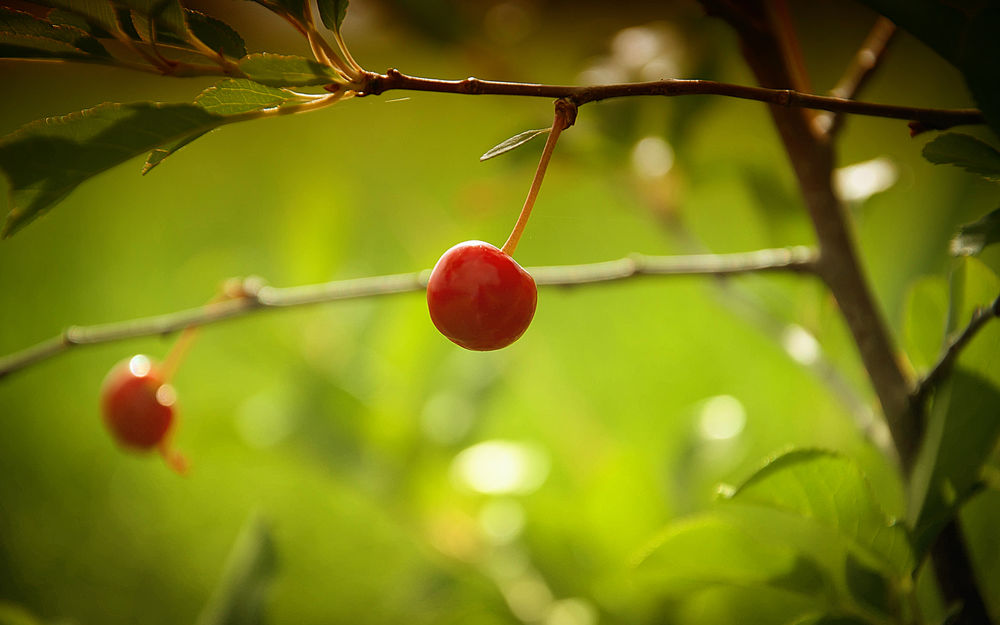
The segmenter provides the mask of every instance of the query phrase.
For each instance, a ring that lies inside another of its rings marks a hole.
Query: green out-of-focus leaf
[[[536,137],[551,132],[551,128],[544,128],[525,131],[511,137],[490,149],[480,157],[479,161],[485,161],[513,150],[525,144]]]
[[[914,35],[961,71],[969,89],[996,134],[1000,135],[1000,65],[996,61],[1000,56],[1000,38],[996,35],[1000,30],[1000,5],[994,2],[942,2],[938,0],[862,0],[868,5]]]
[[[0,41],[0,58],[29,59],[55,59],[78,60],[86,59],[90,55],[71,44],[49,38],[18,35],[6,35]]]
[[[976,257],[962,257],[955,260],[956,266],[951,276],[948,327],[948,332],[953,333],[965,327],[970,321],[976,310],[991,303],[1000,291],[1000,276],[989,266]]]
[[[195,133],[176,141],[158,148],[151,150],[141,170],[141,174],[145,175],[164,160],[182,148],[208,133],[210,130]]]
[[[957,166],[995,182],[1000,181],[1000,152],[986,142],[966,134],[950,132],[939,136],[925,145],[922,151],[923,156],[929,161],[936,164],[947,164]]]
[[[811,615],[794,621],[791,625],[872,625],[871,621],[852,615],[823,614],[821,615]]]
[[[963,368],[957,368],[943,386],[937,390],[930,413],[925,440],[914,474],[912,499],[920,505],[914,520],[914,542],[918,553],[924,553],[938,533],[966,500],[978,490],[980,473],[1000,434],[1000,389],[979,375]]]
[[[95,26],[108,33],[122,32],[114,6],[106,0],[50,0],[46,3],[53,7],[79,16],[86,20],[88,24]]]
[[[197,625],[259,625],[265,622],[267,595],[277,569],[277,558],[273,540],[268,524],[258,517],[253,517],[246,524],[229,555],[221,581],[197,621]]]
[[[70,115],[43,119],[27,125],[0,140],[0,167],[9,180],[10,209],[2,232],[3,236],[9,236],[46,211],[86,179],[157,147],[216,127],[226,122],[226,118],[212,113],[194,104],[135,103],[131,104],[105,104]]]
[[[138,15],[149,20],[159,32],[169,32],[184,41],[188,38],[188,27],[185,17],[185,13],[179,0],[114,0],[117,5],[129,9],[133,15]]]
[[[814,521],[832,531],[861,552],[869,555],[887,571],[900,578],[910,575],[915,563],[906,529],[889,518],[877,502],[867,480],[855,463],[847,457],[826,450],[804,449],[791,451],[772,460],[727,496],[731,501],[765,506],[792,513]]]
[[[197,38],[213,50],[218,51],[227,56],[238,59],[244,57],[247,53],[244,40],[240,34],[225,22],[197,11],[186,10],[187,20],[191,31]]]
[[[671,524],[635,568],[635,581],[650,592],[665,595],[682,595],[706,586],[723,585],[748,586],[809,596],[821,597],[827,584],[821,567],[805,555],[782,543],[764,540],[740,527],[729,518],[708,514]]]
[[[305,13],[308,9],[306,2],[308,0],[251,0],[273,11],[289,15],[301,21],[304,19]]]
[[[57,26],[70,26],[86,33],[95,38],[106,38],[111,37],[109,32],[97,24],[87,20],[87,18],[79,14],[61,9],[52,9],[45,18],[50,23]]]
[[[219,115],[230,115],[252,111],[275,106],[291,99],[297,99],[294,95],[286,91],[245,79],[226,79],[206,89],[196,97],[195,104],[212,113]]]
[[[880,572],[870,568],[849,552],[845,564],[845,577],[849,591],[856,602],[861,605],[887,615],[891,613],[891,585]]]
[[[79,51],[92,55],[105,57],[110,56],[105,48],[93,37],[86,32],[74,26],[53,23],[36,18],[29,14],[0,7],[0,50],[4,50],[7,39],[11,37],[25,38],[29,40],[36,39],[44,39],[57,41],[69,45]]]
[[[960,226],[959,231],[951,242],[950,250],[953,255],[960,256],[972,256],[980,254],[986,246],[1000,242],[1000,209],[995,209],[977,221]]]
[[[937,361],[943,345],[948,314],[948,284],[944,278],[937,276],[924,276],[913,282],[907,291],[904,308],[903,335],[905,350],[911,362],[917,370],[926,371]]]
[[[331,68],[308,58],[295,56],[288,56],[266,53],[257,53],[244,57],[239,64],[240,68],[248,78],[256,82],[275,87],[290,87],[324,85],[341,81],[339,75]]]
[[[317,0],[317,5],[321,19],[325,26],[331,30],[335,31],[339,31],[342,23],[345,18],[348,7],[349,0]]]
[[[0,600],[0,625],[44,625],[43,621],[21,606],[2,600]]]

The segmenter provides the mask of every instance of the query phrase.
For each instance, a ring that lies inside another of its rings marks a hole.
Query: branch
[[[92,345],[148,336],[166,335],[192,327],[202,326],[250,314],[258,310],[286,308],[344,300],[419,291],[425,289],[430,270],[417,272],[346,280],[303,286],[280,288],[265,286],[260,279],[249,278],[242,284],[240,297],[177,312],[121,322],[87,326],[71,326],[59,335],[25,349],[0,358],[0,378],[80,346]],[[808,274],[815,274],[817,258],[814,250],[804,247],[763,249],[745,253],[715,255],[657,256],[634,254],[622,259],[598,263],[528,268],[540,286],[569,286],[625,280],[644,275],[679,276],[717,276],[780,271]]]
[[[390,68],[385,74],[366,73],[360,82],[359,96],[378,95],[391,90],[404,90],[473,95],[505,95],[569,99],[578,106],[591,102],[622,97],[649,96],[713,95],[758,101],[784,107],[804,108],[905,120],[936,128],[947,128],[959,125],[986,123],[983,114],[977,109],[933,109],[863,102],[840,98],[801,93],[790,89],[777,89],[739,85],[705,80],[668,79],[659,81],[588,86],[574,86],[488,81],[472,77],[461,80],[443,80],[410,76]]]
[[[943,349],[938,361],[921,381],[914,393],[914,400],[922,404],[933,389],[939,385],[951,370],[961,351],[988,322],[1000,315],[1000,295],[989,306],[979,307],[973,313],[968,325],[950,340]]]
[[[844,99],[853,99],[867,83],[884,58],[890,42],[896,31],[896,26],[887,18],[880,16],[856,53],[837,84],[830,92],[831,96]],[[844,116],[826,112],[814,119],[814,128],[831,137],[842,127]]]

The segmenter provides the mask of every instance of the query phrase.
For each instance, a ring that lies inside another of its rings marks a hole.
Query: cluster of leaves
[[[0,7],[0,58],[90,62],[177,76],[218,75],[229,76],[203,91],[190,104],[138,103],[106,103],[74,114],[40,120],[24,127],[0,140],[0,166],[10,183],[9,212],[1,234],[8,237],[52,207],[86,179],[144,153],[149,154],[142,172],[146,173],[175,151],[222,125],[268,115],[288,113],[342,97],[352,76],[348,66],[328,45],[322,62],[304,57],[262,53],[248,54],[243,38],[231,26],[215,18],[183,7],[178,0],[59,0],[41,3],[33,13]],[[316,36],[308,4],[304,0],[258,1],[315,41]],[[337,36],[347,8],[347,0],[327,0],[317,3],[322,21]],[[296,92],[295,88],[327,86],[326,95]]]

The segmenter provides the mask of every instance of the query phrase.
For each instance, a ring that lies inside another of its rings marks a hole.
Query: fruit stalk
[[[501,249],[506,255],[512,255],[523,233],[540,189],[545,173],[561,131],[575,123],[577,109],[575,104],[565,99],[556,100],[553,125],[547,139],[529,191],[517,221],[510,235]]]

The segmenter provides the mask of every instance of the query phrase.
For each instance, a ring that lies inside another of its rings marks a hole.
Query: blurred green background
[[[135,353],[164,357],[173,337],[81,348],[0,381],[0,619],[88,624],[195,622],[220,581],[228,554],[248,518],[266,519],[277,560],[266,612],[272,623],[542,623],[546,625],[663,622],[654,600],[629,586],[628,564],[665,523],[708,506],[718,484],[738,482],[769,456],[795,445],[837,449],[857,458],[887,509],[902,515],[904,495],[891,463],[877,448],[885,436],[869,386],[830,296],[809,278],[774,276],[733,279],[653,278],[540,292],[536,319],[521,341],[495,354],[464,352],[434,331],[419,293],[251,315],[205,329],[175,379],[181,417],[175,443],[192,461],[191,475],[179,478],[158,459],[121,452],[103,429],[98,410],[99,387],[108,368]],[[141,178],[139,159],[86,183],[49,214],[0,246],[0,352],[8,354],[70,326],[115,321],[201,305],[230,276],[260,275],[276,287],[424,269],[455,242],[473,238],[503,243],[528,189],[541,142],[481,164],[478,156],[511,134],[551,124],[550,101],[395,92],[310,114],[226,127],[201,139]],[[517,258],[525,266],[595,262],[641,253],[732,252],[813,242],[796,187],[764,106],[720,97],[620,101],[587,105],[560,143]],[[466,77],[579,84],[676,76],[753,83],[729,31],[690,3],[470,2],[353,0],[343,33],[362,66],[443,78]],[[946,279],[950,234],[996,205],[996,191],[957,170],[930,166],[902,122],[852,117],[843,131],[840,165],[867,163],[847,184],[864,261],[888,321],[920,370],[934,355],[907,342],[904,321],[908,289],[917,278]],[[210,80],[167,80],[104,68],[1,62],[0,130],[107,101],[190,101]],[[881,102],[946,107],[971,105],[958,73],[903,33],[864,98]],[[859,5],[825,1],[794,6],[815,91],[831,87],[875,18]],[[219,1],[203,7],[241,29],[251,50],[308,53],[291,29],[254,4]],[[736,622],[731,610],[753,622],[782,622],[781,608],[762,600],[757,614],[717,592],[677,606],[671,617],[678,623]],[[983,530],[976,547],[983,579],[1000,594],[996,537]],[[977,506],[981,527],[997,515],[995,495]]]

